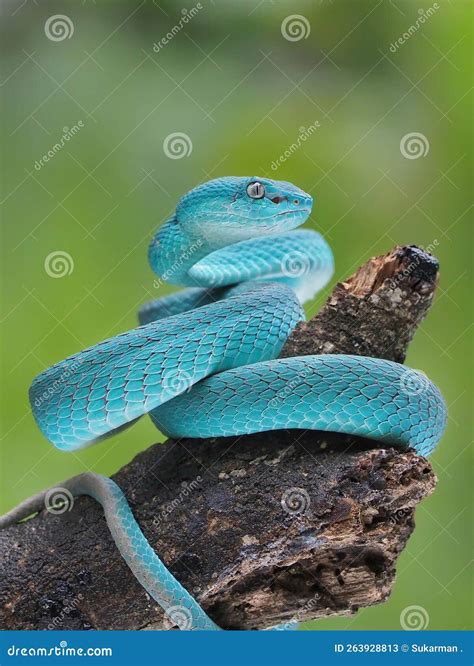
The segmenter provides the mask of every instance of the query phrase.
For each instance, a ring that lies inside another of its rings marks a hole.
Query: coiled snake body
[[[226,436],[286,428],[318,429],[364,436],[388,445],[411,446],[424,456],[431,452],[443,432],[447,414],[439,390],[420,373],[386,360],[342,355],[326,355],[276,359],[293,328],[305,317],[300,306],[328,282],[334,270],[330,247],[318,233],[308,230],[292,231],[306,220],[312,208],[312,197],[290,183],[257,178],[229,177],[206,182],[182,197],[173,216],[160,229],[150,244],[149,261],[160,280],[190,288],[143,306],[139,316],[141,326],[74,355],[43,372],[34,381],[29,392],[34,415],[42,432],[58,448],[69,451],[82,448],[124,427],[147,412],[164,434],[176,437]],[[139,582],[172,618],[175,613],[187,616],[187,629],[219,629],[193,598],[170,573],[144,537],[120,488],[111,480],[95,474],[83,474],[60,484],[74,495],[88,494],[101,503],[114,540]],[[0,526],[11,524],[43,508],[45,493],[40,493],[1,518]]]

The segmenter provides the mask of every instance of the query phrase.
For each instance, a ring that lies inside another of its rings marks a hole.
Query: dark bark
[[[340,435],[306,431],[280,431],[250,436],[222,439],[169,441],[148,448],[113,477],[123,489],[146,536],[175,576],[192,592],[215,621],[224,628],[261,628],[288,621],[349,613],[387,598],[394,582],[396,560],[413,529],[415,505],[434,490],[436,479],[429,463],[411,451],[378,448],[372,443]],[[100,507],[92,499],[78,497],[71,511],[56,516],[44,511],[25,523],[0,531],[2,626],[9,629],[134,629],[163,627],[163,612],[144,592],[120,557],[108,531]],[[398,247],[385,256],[372,259],[352,277],[337,285],[321,312],[310,322],[299,325],[285,346],[283,356],[325,353],[352,353],[403,361],[410,340],[431,304],[439,269],[435,259],[416,247]]]

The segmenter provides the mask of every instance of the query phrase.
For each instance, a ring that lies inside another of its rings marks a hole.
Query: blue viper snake
[[[445,428],[446,408],[438,389],[421,373],[386,360],[348,355],[321,355],[277,359],[295,324],[305,319],[301,306],[330,280],[334,270],[332,252],[319,232],[295,229],[306,221],[312,209],[312,197],[290,183],[263,178],[221,177],[196,187],[181,198],[173,215],[160,228],[150,243],[149,262],[160,281],[188,288],[144,305],[139,314],[140,326],[80,352],[42,372],[31,384],[30,399],[35,419],[44,435],[58,448],[68,452],[80,449],[122,429],[147,412],[161,432],[171,437],[219,437],[281,429],[315,429],[368,437],[383,445],[414,448],[421,456],[430,454]],[[219,629],[184,587],[171,574],[145,538],[122,491],[113,480],[89,472],[63,482],[61,486],[74,496],[87,494],[102,504],[108,525],[118,549],[140,583],[172,619],[176,611],[188,617],[187,629]],[[12,524],[44,508],[45,491],[24,502],[0,519],[0,527]]]

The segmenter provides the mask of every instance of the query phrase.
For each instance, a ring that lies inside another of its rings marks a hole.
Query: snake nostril
[[[294,199],[293,203],[296,205],[299,205],[300,202],[299,199]]]

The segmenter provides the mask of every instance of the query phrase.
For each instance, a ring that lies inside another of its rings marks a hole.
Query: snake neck
[[[224,244],[212,243],[207,239],[200,237],[193,237],[183,229],[175,215],[172,215],[159,230],[154,237],[150,245],[148,254],[149,262],[154,272],[165,282],[178,285],[187,286],[193,284],[188,274],[189,269],[197,262],[212,252],[224,246]]]

